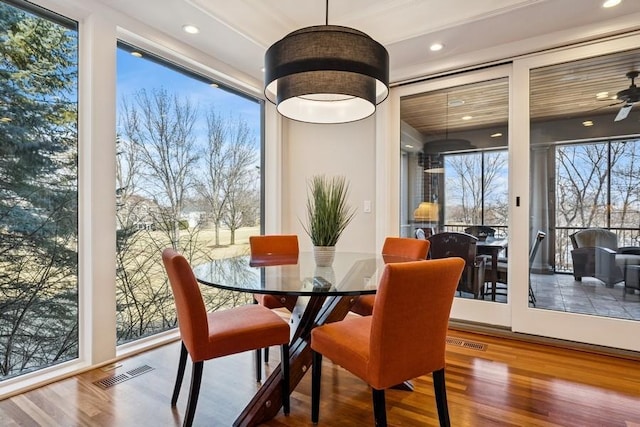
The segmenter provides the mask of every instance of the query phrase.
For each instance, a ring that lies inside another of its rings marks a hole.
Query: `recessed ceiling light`
[[[434,51],[439,51],[443,49],[444,45],[441,43],[434,43],[430,46],[430,50],[436,52]]]
[[[183,25],[182,29],[187,33],[192,34],[196,34],[200,32],[199,28],[193,25],[187,24],[188,25]]]
[[[458,99],[453,99],[449,101],[447,105],[450,107],[455,107],[463,105],[465,102],[464,100]]]
[[[414,146],[410,144],[405,144],[405,148],[414,148]]]
[[[582,125],[586,127],[589,127],[594,125],[594,122],[590,120],[587,120],[582,122]]]
[[[609,94],[609,92],[605,92],[607,91],[603,92],[600,92],[596,94],[596,99],[604,99],[608,98]]]
[[[132,51],[131,54],[133,56],[139,58],[143,56],[142,53],[141,53],[137,51]]]
[[[465,116],[464,117],[463,115],[462,120],[470,120],[474,117],[473,116],[467,115]]]
[[[503,134],[499,132],[496,133],[492,134],[491,133],[490,137],[493,138],[501,137]]]
[[[610,8],[616,6],[620,4],[622,0],[605,0],[603,4],[602,3],[602,7],[606,8]]]

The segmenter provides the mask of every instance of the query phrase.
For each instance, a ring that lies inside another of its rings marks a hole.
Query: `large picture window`
[[[506,150],[444,155],[445,188],[444,192],[446,197],[445,212],[445,224],[450,227],[480,224],[494,228],[502,235],[506,234],[508,202],[507,184],[508,170],[508,155]]]
[[[128,44],[120,43],[117,58],[118,89],[117,166],[116,188],[117,202],[117,335],[119,345],[176,327],[174,302],[161,261],[162,248],[172,247],[184,254],[193,264],[213,259],[248,253],[248,235],[260,233],[260,204],[261,102]],[[202,289],[209,310],[246,302],[246,295],[211,289]]]
[[[0,357],[0,380],[40,369],[78,357],[78,259],[77,100],[77,57],[78,37],[75,23],[23,2],[0,2]]]
[[[595,227],[608,229],[616,233],[619,246],[640,247],[640,237],[638,227],[640,219],[640,141],[633,139],[629,140],[560,145],[556,147],[556,189],[557,199],[556,222],[559,235],[564,236],[558,240],[556,271],[573,271],[570,255],[569,236],[579,230]]]

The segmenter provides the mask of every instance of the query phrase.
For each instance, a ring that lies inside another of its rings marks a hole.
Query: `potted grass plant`
[[[319,175],[311,177],[307,197],[307,224],[302,224],[305,231],[311,239],[314,246],[314,252],[317,266],[328,266],[332,264],[335,252],[335,246],[344,230],[354,217],[357,212],[348,205],[347,200],[349,185],[344,176],[327,177],[323,175]]]

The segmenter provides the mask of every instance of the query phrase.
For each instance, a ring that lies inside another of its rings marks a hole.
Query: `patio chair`
[[[453,257],[459,257],[465,260],[465,268],[457,288],[460,293],[464,292],[473,294],[475,299],[481,298],[484,294],[484,274],[486,261],[484,257],[477,255],[477,251],[476,244],[479,239],[469,234],[457,232],[441,232],[427,238],[430,242],[429,259],[435,259]]]
[[[581,281],[583,277],[594,277],[604,282],[607,287],[612,287],[615,283],[625,280],[626,265],[640,265],[640,247],[618,247],[617,235],[609,230],[598,228],[588,228],[574,233],[569,237],[574,248],[571,252],[575,281]]]
[[[507,291],[507,258],[498,262],[497,269],[497,278],[496,282],[502,285],[497,287],[496,292],[497,295],[506,295]],[[541,241],[546,237],[546,233],[538,230],[534,241],[529,253],[529,271],[531,269],[539,248]],[[536,298],[531,283],[530,276],[529,279],[528,290],[529,298],[529,302],[534,308],[536,305]],[[490,290],[485,289],[485,294]]]
[[[476,226],[471,226],[464,229],[464,232],[478,238],[479,240],[483,240],[489,237],[495,237],[496,230],[492,227],[481,225],[474,225]]]

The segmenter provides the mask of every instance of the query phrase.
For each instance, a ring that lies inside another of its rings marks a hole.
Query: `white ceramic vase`
[[[328,267],[332,265],[334,260],[335,254],[335,246],[314,246],[314,255],[316,266],[321,267]]]

